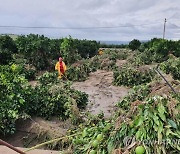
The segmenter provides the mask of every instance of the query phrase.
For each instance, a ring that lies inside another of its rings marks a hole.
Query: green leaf
[[[25,100],[21,98],[22,99],[19,99],[20,104],[22,104],[26,101]]]
[[[140,132],[142,131],[138,130],[135,135],[137,140],[138,139],[140,138],[142,133]]]
[[[108,153],[111,153],[114,147],[113,142],[108,142],[107,149],[108,149]]]
[[[134,123],[135,123],[136,128],[137,127],[143,124],[143,117],[142,116],[138,118],[137,118]]]
[[[168,128],[166,131],[166,136],[170,136],[169,135],[172,131]]]
[[[163,125],[160,121],[160,124],[158,128],[158,141],[161,142],[162,140],[162,133],[163,129]]]
[[[160,114],[158,114],[163,121],[167,120],[166,119],[164,112],[165,114],[165,108],[162,104],[158,104],[158,113]]]
[[[159,113],[160,118],[164,121],[166,121],[166,119],[165,114],[163,114]]]
[[[155,115],[154,114],[153,119],[155,123],[155,124],[159,126],[160,125],[158,116]]]
[[[167,119],[168,123],[174,128],[177,129],[177,127],[176,123],[172,120],[171,119]]]

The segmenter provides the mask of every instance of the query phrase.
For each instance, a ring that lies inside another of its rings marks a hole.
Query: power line
[[[46,26],[45,27],[43,26],[14,26],[0,25],[0,28],[12,28],[27,29],[106,29],[110,28],[110,29],[114,28],[129,27],[133,27],[146,26],[160,23],[161,22],[158,22],[149,24],[131,25],[125,25],[111,26],[95,27],[56,27],[48,26],[50,27]]]
[[[180,29],[180,26],[179,26],[176,24],[169,22],[168,23],[168,24],[174,26],[173,29]]]

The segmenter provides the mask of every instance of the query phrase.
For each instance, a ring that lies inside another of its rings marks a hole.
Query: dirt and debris
[[[139,67],[138,70],[141,72],[150,71],[148,70],[153,70],[156,66],[156,64],[153,64],[149,65],[144,65]]]
[[[50,150],[46,150],[34,149],[36,150],[29,151],[28,154],[59,154],[59,151]],[[16,154],[18,153],[4,146],[0,146],[0,154]],[[19,148],[18,146],[18,149],[22,151],[26,150],[26,148]]]
[[[160,80],[158,81],[154,81],[156,82],[151,83],[151,95],[150,93],[151,97],[153,95],[161,95],[159,96],[170,95],[172,92],[172,90],[164,80],[160,77]],[[163,73],[164,78],[165,78],[174,89],[176,92],[180,92],[180,82],[178,80],[174,80],[170,74],[167,74],[169,75]]]
[[[39,82],[35,80],[33,81],[29,81],[29,85],[30,85],[34,88],[39,85]]]
[[[91,112],[93,114],[97,114],[102,112],[103,110],[105,117],[110,117],[112,112],[113,112],[114,106],[115,104],[125,96],[128,94],[129,89],[125,87],[122,86],[118,87],[112,85],[113,79],[113,72],[109,72],[104,70],[97,70],[96,72],[90,73],[90,75],[89,77],[86,81],[82,82],[75,82],[72,87],[73,87],[78,90],[85,92],[89,95],[89,102],[87,106],[87,111]]]
[[[50,121],[39,117],[35,117],[25,120],[19,120],[16,124],[16,129],[17,129],[16,133],[8,137],[8,136],[5,138],[3,139],[10,144],[11,144],[16,147],[31,147],[46,141],[52,139],[61,137],[65,136],[66,133],[68,129],[72,128],[73,126],[70,121],[61,121],[56,118],[52,118]],[[40,148],[42,149],[50,149],[46,146],[42,147]],[[53,149],[52,146],[57,146],[55,145],[51,145],[51,149]]]
[[[127,63],[127,60],[116,60],[116,65],[120,68]]]

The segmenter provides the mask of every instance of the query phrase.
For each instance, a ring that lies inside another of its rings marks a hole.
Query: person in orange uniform
[[[101,49],[100,48],[98,54],[101,55],[103,54],[103,50]]]
[[[55,70],[58,70],[58,74],[59,74],[58,78],[61,79],[62,77],[63,75],[64,77],[65,72],[67,69],[67,68],[64,62],[63,63],[63,59],[60,57],[58,62],[57,62],[55,66]]]

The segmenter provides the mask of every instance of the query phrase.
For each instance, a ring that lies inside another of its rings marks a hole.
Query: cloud
[[[50,37],[64,37],[70,35],[77,38],[84,39],[109,40],[131,40],[135,38],[143,40],[147,39],[151,39],[153,37],[162,37],[163,27],[164,18],[167,18],[167,32],[166,37],[169,39],[180,38],[179,29],[180,24],[179,20],[180,10],[180,0],[128,0],[124,1],[118,0],[87,0],[89,1],[81,0],[30,0],[0,0],[0,20],[1,18],[0,26],[25,26],[54,27],[78,28],[87,27],[111,27],[109,28],[87,29],[42,29],[4,28],[0,27],[0,33],[26,34],[33,33],[43,34]]]

